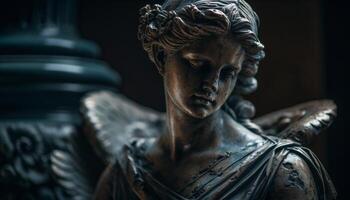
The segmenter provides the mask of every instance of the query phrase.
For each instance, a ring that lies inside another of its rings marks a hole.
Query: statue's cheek
[[[229,96],[230,96],[234,89],[236,84],[236,78],[234,77],[232,78],[228,79],[230,80],[221,81],[219,85],[219,92],[218,96],[222,96],[224,99],[225,102],[226,100]]]

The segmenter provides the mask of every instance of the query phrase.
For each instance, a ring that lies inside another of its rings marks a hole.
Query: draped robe
[[[259,143],[249,144],[238,152],[227,152],[225,156],[220,156],[208,164],[208,167],[195,174],[180,188],[176,191],[166,186],[154,176],[151,167],[147,165],[143,154],[147,145],[147,141],[137,142],[124,146],[114,164],[107,169],[102,177],[95,198],[101,200],[105,199],[126,200],[140,199],[145,200],[156,200],[160,199],[173,200],[188,200],[192,199],[197,200],[217,200],[221,199],[240,200],[266,199],[267,196],[277,172],[282,163],[287,156],[292,153],[296,155],[306,162],[310,169],[316,185],[318,199],[335,199],[336,193],[333,185],[321,163],[313,153],[308,149],[293,141],[271,137],[264,136],[265,140],[263,143]]]

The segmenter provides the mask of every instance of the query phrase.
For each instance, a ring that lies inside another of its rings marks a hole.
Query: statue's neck
[[[209,116],[205,118],[195,118],[182,111],[170,100],[168,95],[166,98],[167,120],[168,131],[167,132],[166,143],[170,148],[171,155],[173,160],[176,160],[182,153],[192,151],[199,151],[214,147],[215,145],[219,144],[221,136],[221,131],[223,127],[223,120],[222,113],[218,111]]]

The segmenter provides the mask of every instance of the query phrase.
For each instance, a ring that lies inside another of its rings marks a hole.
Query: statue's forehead
[[[187,47],[192,48],[196,48],[200,49],[209,44],[216,46],[229,46],[236,47],[241,46],[239,42],[235,39],[233,35],[229,33],[228,33],[224,35],[208,36],[194,42],[190,45]]]
[[[220,36],[222,37],[217,37],[209,38],[205,40],[195,43],[181,50],[181,55],[192,55],[202,57],[202,56],[214,62],[219,62],[218,65],[221,62],[225,62],[225,64],[235,64],[240,61],[241,55],[244,55],[242,50],[242,46],[235,40],[230,37]]]

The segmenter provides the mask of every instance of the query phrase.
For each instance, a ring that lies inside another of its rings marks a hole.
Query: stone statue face
[[[240,44],[232,38],[228,36],[221,36],[219,37],[213,37],[204,39],[187,46],[180,50],[174,53],[168,53],[165,59],[164,70],[164,80],[166,91],[169,97],[168,101],[171,101],[182,111],[195,118],[204,118],[210,115],[219,109],[223,105],[234,89],[239,71],[241,70],[241,66],[244,59],[244,52]]]

